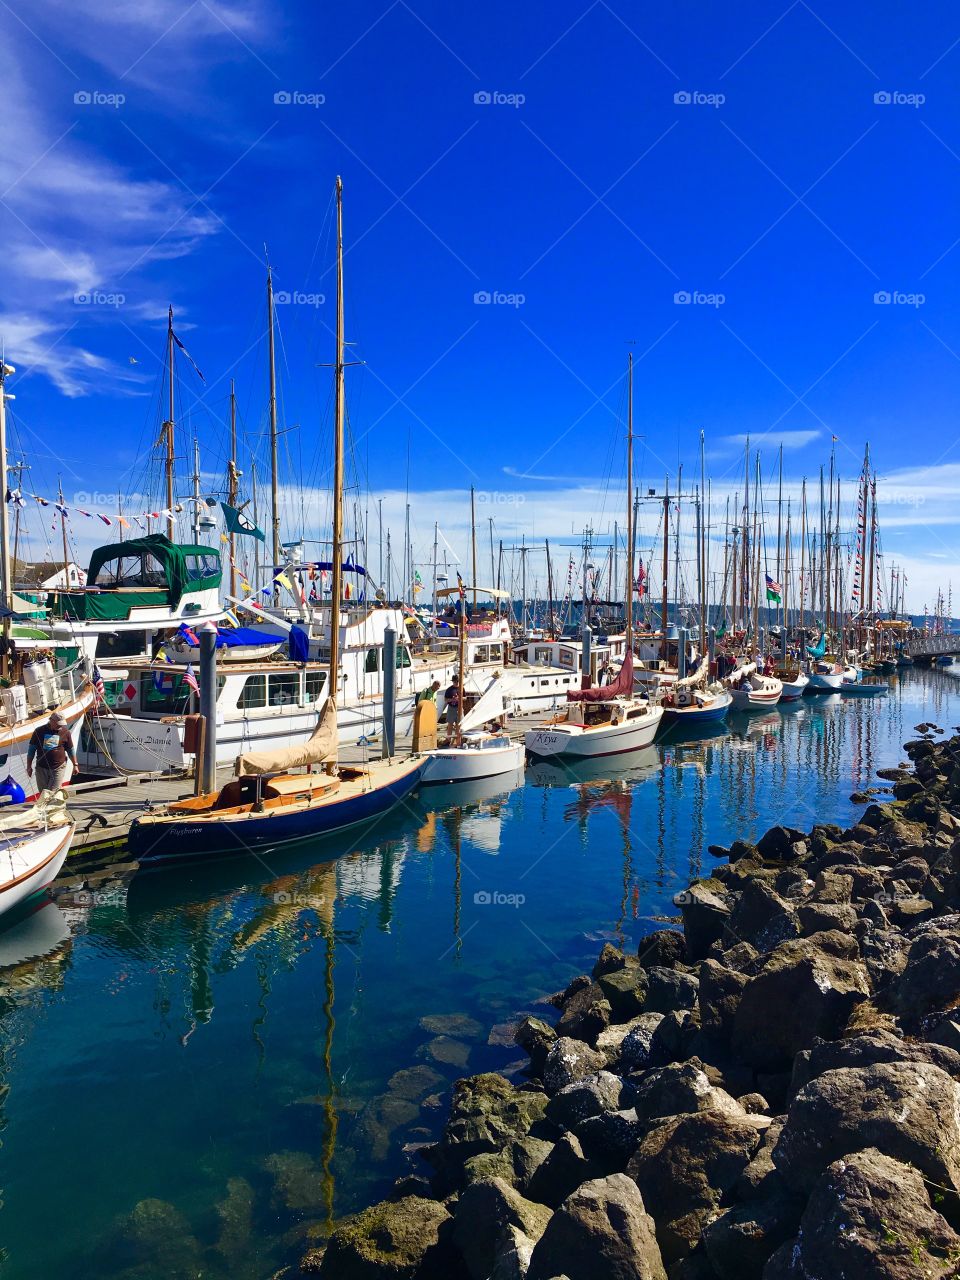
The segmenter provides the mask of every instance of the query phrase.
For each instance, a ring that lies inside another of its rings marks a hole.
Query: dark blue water
[[[518,1062],[502,1026],[591,964],[604,938],[634,942],[674,913],[671,896],[711,862],[705,845],[758,834],[775,822],[851,821],[860,809],[848,797],[903,757],[899,745],[926,719],[948,728],[960,718],[960,684],[947,673],[914,671],[881,700],[806,699],[800,707],[735,720],[708,739],[660,742],[622,766],[600,761],[588,774],[537,765],[513,793],[434,791],[367,835],[291,857],[156,874],[88,909],[48,906],[0,935],[0,1234],[3,1280],[196,1276],[259,1280],[299,1253],[332,1219],[381,1194],[443,1123],[443,1092],[458,1075]]]

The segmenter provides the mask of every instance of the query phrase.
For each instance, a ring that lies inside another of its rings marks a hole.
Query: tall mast
[[[831,558],[833,538],[833,484],[835,447],[831,446],[829,484],[829,499],[825,545],[826,627],[829,633],[833,610],[833,598],[831,568]]]
[[[437,633],[437,566],[438,544],[438,522],[435,521],[433,547],[432,570],[433,577],[432,590],[432,608],[433,616],[431,626],[431,632],[435,637]]]
[[[476,612],[477,604],[477,556],[475,510],[475,493],[474,486],[471,485],[470,495],[471,499],[471,539],[472,561],[473,601],[473,608]]]
[[[235,381],[231,378],[229,399],[230,411],[230,458],[228,466],[228,503],[236,509],[238,493],[238,475],[236,457],[236,408]],[[236,597],[235,536],[232,531],[229,538],[230,582],[231,595]]]
[[[200,528],[199,524],[200,514],[200,461],[199,442],[198,438],[194,436],[194,468],[192,478],[192,489],[193,511],[191,524],[195,544],[200,542]]]
[[[336,183],[337,225],[337,302],[336,325],[333,498],[331,574],[329,696],[336,702],[339,685],[339,635],[342,568],[344,440],[345,395],[344,388],[344,323],[343,278],[342,201],[342,179],[338,175]],[[276,524],[273,537],[277,541]]]
[[[269,390],[271,486],[272,553],[274,574],[279,572],[281,566],[280,553],[280,524],[278,482],[278,443],[275,354],[274,294],[272,280],[272,268],[268,266],[267,280]],[[275,602],[279,595],[279,588],[274,585]]]
[[[62,551],[63,557],[65,590],[70,588],[69,561],[66,524],[66,517],[63,500],[62,481],[58,475],[58,496],[62,541]]]
[[[698,573],[700,581],[700,631],[698,648],[701,657],[707,652],[708,609],[707,604],[708,580],[707,582],[706,523],[707,515],[705,469],[705,436],[701,428],[700,437],[700,489],[699,520]]]
[[[174,348],[173,309],[171,304],[168,309],[168,334],[167,341],[168,383],[168,419],[165,425],[166,447],[166,484],[168,536],[172,542],[175,537],[175,485],[174,424],[175,418],[174,395]]]
[[[865,487],[867,500],[870,504],[869,562],[869,585],[866,597],[866,606],[870,614],[874,613],[875,593],[875,559],[876,537],[876,505],[875,486],[871,481],[869,466],[869,453],[865,461]],[[866,620],[869,628],[870,620],[869,615]]]
[[[627,504],[626,549],[626,577],[624,604],[626,625],[626,652],[632,651],[633,631],[633,557],[632,553],[633,539],[633,479],[632,475],[633,463],[633,356],[631,351],[628,355],[628,415],[626,493]]]
[[[11,575],[9,509],[7,502],[3,500],[0,504],[0,570],[2,577],[3,602],[7,611],[2,623],[3,634],[8,643],[2,661],[3,671],[5,675],[9,668],[9,640],[11,633],[11,613],[13,604],[13,587]],[[8,365],[0,353],[0,478],[6,486],[7,468],[6,403],[15,397],[5,391],[6,378],[16,373],[14,367]]]
[[[805,634],[804,629],[805,567],[806,545],[807,541],[806,530],[807,505],[806,490],[806,478],[802,480],[801,499],[801,550],[799,604],[800,650],[800,656],[804,657]]]
[[[490,580],[490,586],[495,586],[495,564],[494,549],[493,516],[488,517],[489,540],[490,560],[491,577]],[[497,601],[496,608],[498,616],[500,611],[499,601]]]
[[[742,619],[745,632],[749,632],[749,586],[752,569],[752,562],[749,529],[750,498],[749,461],[749,436],[745,444],[744,467],[745,491],[743,510],[743,529],[741,541],[741,552],[742,566],[741,570],[742,588]]]
[[[669,477],[665,476],[663,535],[662,570],[661,649],[661,658],[665,660],[667,655],[668,582],[669,572]]]

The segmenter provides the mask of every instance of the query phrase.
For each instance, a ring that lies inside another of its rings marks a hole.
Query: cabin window
[[[552,657],[552,651],[550,647],[537,647],[534,651],[534,660],[536,664],[549,665]]]
[[[326,680],[326,673],[321,671],[308,671],[306,674],[306,698],[308,703],[315,703],[321,695],[325,686]]]
[[[287,706],[299,702],[300,696],[300,677],[298,671],[297,672],[270,674],[268,688],[268,701],[270,706]]]
[[[491,644],[489,647],[489,661],[492,662],[497,663],[501,662],[501,652],[502,646],[499,644]]]
[[[574,655],[572,651],[562,649],[559,654],[560,665],[570,668],[574,668]]]
[[[193,697],[193,709],[196,709],[197,701],[189,686],[183,683],[183,674],[172,672],[168,669],[150,673],[143,673],[140,678],[140,708],[145,712],[160,714],[185,714],[191,711],[191,697]],[[217,694],[218,698],[224,686],[225,677],[217,675]],[[156,687],[155,675],[160,679],[160,689]]]
[[[167,583],[163,565],[152,554],[121,555],[105,562],[97,572],[95,581],[92,585],[109,588],[128,587],[165,587]]]
[[[486,645],[479,645],[475,647],[473,657],[473,662],[476,663],[486,662],[488,659],[488,649]]]
[[[409,652],[405,645],[400,645],[397,650],[396,669],[407,668],[411,666],[411,660]]]
[[[365,668],[365,673],[376,673],[379,668],[379,657],[377,648],[369,648],[366,655]]]
[[[261,708],[266,705],[266,675],[260,674],[248,677],[240,695],[238,707],[245,710]]]
[[[193,554],[184,556],[187,576],[189,581],[198,581],[203,578],[217,576],[220,572],[220,564],[219,557],[213,554]]]

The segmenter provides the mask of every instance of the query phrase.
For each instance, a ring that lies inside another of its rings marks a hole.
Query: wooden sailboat
[[[236,778],[218,791],[187,798],[138,818],[130,829],[129,850],[144,866],[208,857],[255,852],[328,835],[381,816],[409,794],[421,778],[423,757],[377,761],[358,768],[337,765],[336,692],[339,682],[343,546],[344,432],[344,356],[342,182],[337,178],[337,313],[335,383],[333,511],[328,699],[319,725],[307,743],[272,751],[247,753],[236,758]],[[310,771],[320,765],[323,772]]]
[[[76,827],[67,818],[63,793],[43,792],[41,802],[22,813],[12,812],[0,820],[0,916],[39,894],[53,882],[67,857]]]
[[[662,707],[634,697],[633,622],[634,566],[632,553],[633,537],[632,451],[633,447],[632,411],[633,362],[630,354],[628,368],[627,504],[625,597],[626,642],[623,665],[611,684],[567,693],[568,707],[566,712],[541,728],[529,731],[524,740],[528,753],[540,757],[584,758],[625,753],[649,746],[653,741],[663,715]]]

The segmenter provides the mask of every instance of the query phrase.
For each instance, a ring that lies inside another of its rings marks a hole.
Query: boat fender
[[[23,788],[9,774],[0,784],[0,806],[5,807],[25,803],[26,797]]]

